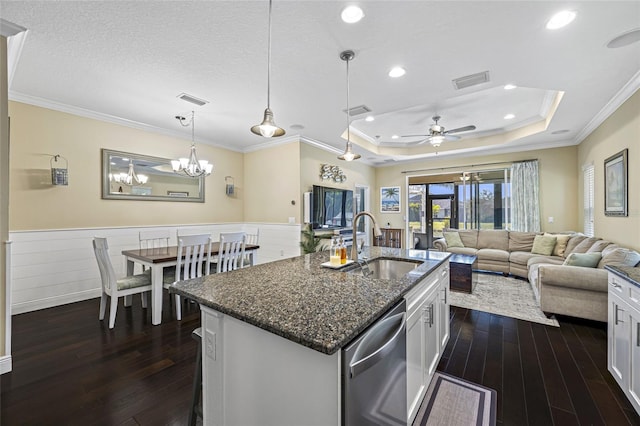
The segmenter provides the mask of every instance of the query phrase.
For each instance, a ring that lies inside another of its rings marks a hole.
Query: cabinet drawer
[[[625,297],[628,293],[628,283],[624,280],[616,275],[610,272],[608,275],[608,283],[609,291],[622,297]]]

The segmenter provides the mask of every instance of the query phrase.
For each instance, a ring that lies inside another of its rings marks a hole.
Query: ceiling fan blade
[[[450,130],[445,131],[444,133],[447,134],[456,133],[474,130],[476,129],[476,126],[474,125],[468,125],[470,126],[466,126]]]
[[[459,136],[447,134],[444,135],[446,141],[452,141],[459,140],[462,138]]]
[[[419,135],[403,135],[400,137],[428,137],[432,135],[422,134],[421,134]]]

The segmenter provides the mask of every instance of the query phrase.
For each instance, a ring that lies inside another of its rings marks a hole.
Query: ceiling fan
[[[434,123],[429,128],[429,133],[421,135],[404,135],[401,137],[426,137],[425,139],[418,142],[419,145],[427,141],[433,146],[436,147],[440,146],[444,140],[457,140],[461,138],[451,134],[458,133],[477,129],[475,125],[470,125],[450,130],[447,130],[437,122],[442,118],[438,114],[432,117]]]

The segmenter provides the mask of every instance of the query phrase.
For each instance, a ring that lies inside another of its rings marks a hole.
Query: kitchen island
[[[380,257],[410,259],[422,262],[419,266],[398,279],[374,279],[358,273],[348,273],[322,267],[321,263],[328,262],[328,252],[316,253],[177,283],[170,291],[197,301],[202,308],[204,420],[206,425],[295,424],[341,425],[341,349],[351,341],[438,269],[448,266],[448,253],[373,247],[365,249],[363,255],[372,260]]]

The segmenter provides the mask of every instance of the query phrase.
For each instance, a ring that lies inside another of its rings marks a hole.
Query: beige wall
[[[4,242],[8,240],[9,220],[9,142],[8,119],[8,99],[7,66],[7,39],[0,35],[0,324],[0,357],[6,355],[5,340],[6,335],[5,326],[6,304],[5,295],[7,287],[6,276],[6,252]]]
[[[581,170],[583,165],[593,163],[595,173],[595,208],[594,223],[595,235],[624,246],[640,250],[640,91],[637,91],[619,108],[580,144],[578,149],[579,185],[579,207],[583,204],[582,189],[583,184]],[[628,148],[628,217],[613,217],[604,215],[604,160],[609,157],[623,150]],[[583,214],[582,209],[577,209],[578,222],[582,228]]]
[[[404,227],[404,217],[406,213],[406,175],[402,171],[451,167],[469,170],[465,165],[500,162],[508,162],[529,159],[539,159],[541,214],[541,225],[543,231],[552,232],[570,230],[578,230],[582,227],[577,220],[576,211],[577,207],[578,169],[576,161],[577,147],[572,146],[562,148],[541,150],[468,158],[430,159],[425,161],[389,167],[377,168],[375,189],[373,193],[376,207],[379,203],[379,187],[384,186],[400,186],[402,194],[401,203],[401,214],[384,214],[376,213],[383,224],[390,223],[392,227]],[[410,175],[431,174],[438,174],[438,170],[428,172],[415,172]],[[554,218],[554,223],[548,223],[547,220],[550,216]]]
[[[205,203],[105,200],[101,199],[101,148],[105,148],[166,158],[175,158],[188,155],[189,141],[11,101],[8,108],[11,119],[11,172],[9,228],[13,231],[26,230],[121,226],[208,223],[215,222],[243,222],[244,207],[242,196],[229,197],[225,195],[224,176],[232,175],[237,186],[243,187],[243,154],[202,144],[197,145],[198,157],[214,162],[214,172],[205,181]],[[68,160],[69,186],[52,186],[50,178],[50,158],[58,153]]]
[[[373,185],[375,181],[375,169],[359,161],[348,162],[338,159],[336,154],[328,152],[305,143],[301,144],[301,157],[300,180],[303,192],[310,191],[313,185],[318,185],[337,188],[341,188],[353,190],[356,184],[365,186],[369,186],[373,191]],[[322,164],[328,164],[339,167],[347,177],[346,182],[340,183],[327,180],[322,180],[320,176],[320,169]]]
[[[299,175],[300,171],[300,144],[297,140],[257,151],[244,154],[245,183],[244,188],[240,188],[241,194],[245,201],[244,206],[244,213],[245,221],[251,222],[289,223],[289,218],[293,218],[294,223],[300,223],[300,214],[301,196]]]

